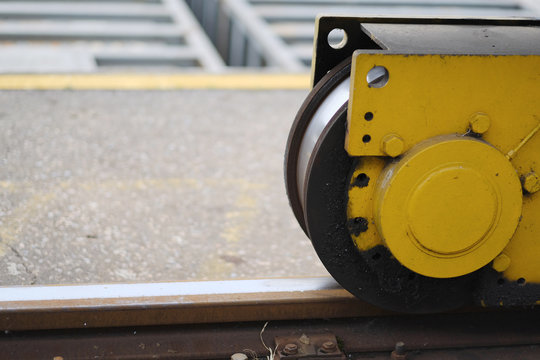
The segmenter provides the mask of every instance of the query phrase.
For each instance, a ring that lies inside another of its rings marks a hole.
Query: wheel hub
[[[474,271],[485,265],[501,252],[512,236],[518,224],[522,205],[522,193],[519,179],[513,167],[503,154],[485,142],[469,137],[452,135],[429,139],[417,145],[398,161],[392,163],[384,169],[375,190],[374,209],[374,220],[384,243],[403,265],[416,272],[426,276],[443,278],[460,276]]]

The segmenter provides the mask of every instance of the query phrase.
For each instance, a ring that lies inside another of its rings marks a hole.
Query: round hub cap
[[[522,198],[521,186],[516,171],[503,154],[489,144],[473,138],[452,135],[433,138],[419,144],[398,161],[388,166],[382,173],[375,192],[375,221],[383,240],[394,256],[405,266],[422,275],[441,278],[454,277],[470,273],[485,265],[503,250],[515,231],[521,214]]]

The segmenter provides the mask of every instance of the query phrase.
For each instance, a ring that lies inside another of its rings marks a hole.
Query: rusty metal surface
[[[407,359],[481,359],[485,358],[508,359],[536,359],[540,354],[540,329],[537,325],[540,319],[540,313],[537,309],[531,311],[427,315],[410,317],[398,316],[276,322],[270,322],[262,335],[266,344],[274,350],[276,343],[272,340],[286,337],[299,338],[306,334],[312,337],[334,335],[341,351],[353,359],[388,359],[397,342],[402,341],[406,346]],[[268,352],[261,343],[260,336],[264,321],[245,323],[184,325],[154,327],[135,327],[129,328],[10,332],[0,335],[0,354],[7,359],[52,359],[56,356],[65,359],[227,359],[234,353],[243,352],[249,355],[267,356]]]
[[[244,321],[325,318],[380,315],[386,312],[355,298],[340,287],[331,277],[309,278],[269,279],[195,282],[83,285],[75,286],[50,286],[6,287],[0,288],[0,330],[24,330],[109,327],[234,322]]]

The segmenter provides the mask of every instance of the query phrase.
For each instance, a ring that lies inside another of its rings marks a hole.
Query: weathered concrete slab
[[[284,148],[290,124],[305,95],[306,91],[236,91],[201,90],[164,92],[111,91],[107,92],[60,91],[0,92],[0,285],[212,279],[326,275],[307,238],[299,228],[289,208],[284,189],[282,167]]]

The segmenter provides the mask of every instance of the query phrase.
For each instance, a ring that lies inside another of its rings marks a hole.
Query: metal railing
[[[271,68],[289,72],[307,72],[311,63],[315,17],[319,14],[336,14],[354,16],[401,16],[538,17],[540,13],[540,2],[533,0],[361,0],[184,0],[80,0],[74,1],[56,0],[0,1],[0,73],[75,73],[113,71],[174,71],[182,69],[222,72],[227,67]]]
[[[438,17],[442,16],[465,17],[538,17],[540,13],[540,3],[534,0],[385,0],[378,1],[368,0],[340,0],[336,1],[316,0],[187,0],[189,5],[216,47],[229,66],[238,66],[257,67],[261,66],[276,67],[289,71],[307,70],[311,64],[315,18],[318,14],[358,16],[417,16]]]
[[[224,63],[185,3],[177,0],[72,1],[0,1],[0,73],[91,72],[113,69],[129,70],[130,69],[197,68],[215,72],[223,71]]]

